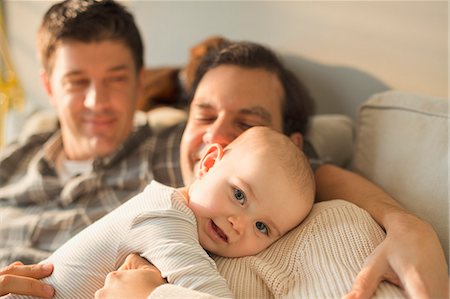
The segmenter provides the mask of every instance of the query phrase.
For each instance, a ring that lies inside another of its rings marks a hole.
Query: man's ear
[[[141,96],[144,91],[146,79],[147,74],[146,76],[145,68],[144,67],[139,71],[138,76],[138,86],[139,96]]]
[[[144,68],[142,68],[137,75],[137,85],[136,89],[137,91],[135,103],[135,110],[144,110],[144,111],[148,110],[151,105],[148,98],[151,98],[145,95],[145,86],[146,78],[147,76]]]
[[[56,104],[54,101],[53,97],[53,93],[52,88],[50,81],[50,77],[48,73],[44,70],[42,70],[40,74],[40,76],[41,82],[48,96],[49,101],[52,106],[55,106]]]
[[[208,149],[203,157],[200,162],[199,178],[203,177],[218,161],[220,161],[224,154],[224,150],[222,146],[219,144],[214,143],[214,144],[209,145]]]
[[[50,79],[48,73],[46,71],[42,70],[40,73],[40,76],[41,82],[47,94],[48,95],[50,96],[52,92],[51,88]]]
[[[297,132],[293,133],[289,136],[290,138],[299,149],[302,150],[303,148],[303,137],[301,133]]]

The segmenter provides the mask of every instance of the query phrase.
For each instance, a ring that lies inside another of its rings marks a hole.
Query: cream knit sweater
[[[316,204],[308,217],[304,222],[266,250],[255,256],[240,258],[231,258],[215,257],[219,271],[224,276],[236,298],[339,298],[351,289],[352,282],[363,266],[365,259],[383,239],[385,235],[383,231],[371,217],[368,213],[350,203],[340,200],[335,200]],[[148,298],[216,298],[177,286],[166,284],[156,289]],[[400,289],[389,283],[383,281],[375,294],[374,298],[405,298],[404,293]]]

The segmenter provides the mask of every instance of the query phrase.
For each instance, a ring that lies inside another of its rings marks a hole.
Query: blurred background
[[[448,1],[244,1],[130,1],[121,1],[134,13],[145,43],[145,58],[147,67],[180,66],[186,63],[191,46],[212,35],[221,35],[232,40],[249,40],[261,43],[274,49],[307,86],[316,100],[318,113],[343,113],[355,119],[359,104],[374,93],[392,89],[407,91],[419,94],[448,98]],[[39,80],[39,65],[36,53],[36,32],[43,14],[54,1],[2,0],[0,6],[3,17],[2,48],[9,48],[11,61],[23,92],[24,104],[22,112],[10,111],[6,116],[0,115],[6,124],[6,141],[13,140],[28,114],[48,107],[47,99]],[[3,61],[0,65],[3,75],[7,67]]]

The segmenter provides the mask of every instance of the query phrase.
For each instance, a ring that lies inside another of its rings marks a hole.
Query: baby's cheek
[[[237,250],[241,250],[240,251],[245,253],[246,256],[255,255],[259,253],[269,247],[273,242],[271,241],[269,242],[260,240],[260,239],[254,240],[257,238],[252,238],[254,239],[248,240],[244,243],[246,244],[241,244]]]

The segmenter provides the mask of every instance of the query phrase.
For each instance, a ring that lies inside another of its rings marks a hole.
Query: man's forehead
[[[53,58],[54,60],[53,67],[62,67],[68,75],[72,73],[76,75],[82,73],[87,69],[94,69],[98,71],[112,72],[131,71],[135,71],[134,61],[131,55],[131,51],[127,48],[121,42],[115,41],[85,42],[73,41],[66,41],[60,43],[56,49]]]

